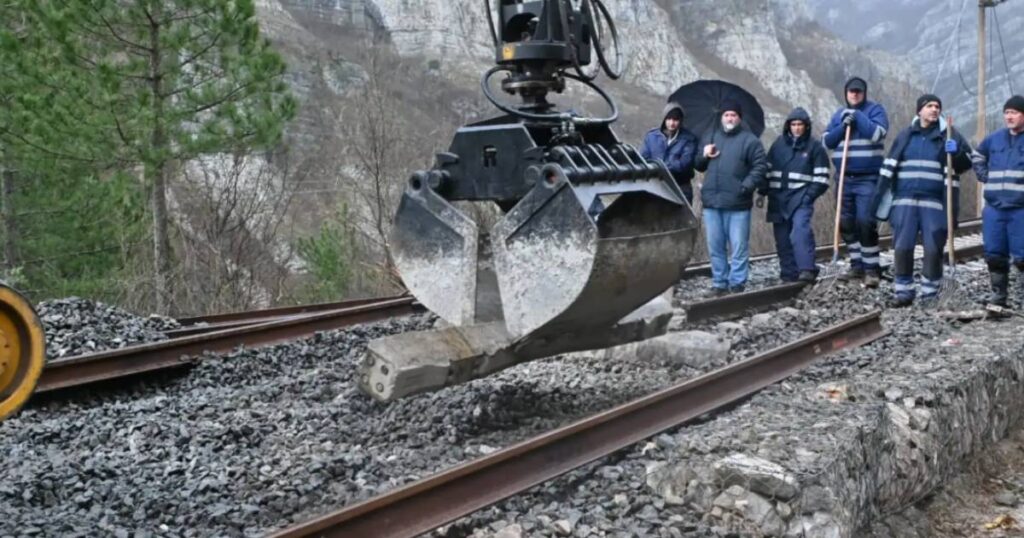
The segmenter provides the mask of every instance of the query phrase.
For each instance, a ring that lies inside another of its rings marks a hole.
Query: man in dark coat
[[[641,155],[647,160],[661,160],[665,164],[688,201],[692,204],[693,198],[693,192],[691,182],[694,176],[694,163],[697,147],[697,138],[689,131],[682,127],[684,116],[684,110],[678,103],[670,102],[666,106],[663,112],[663,120],[660,127],[650,130],[645,136],[641,150]]]
[[[982,223],[985,257],[990,274],[992,292],[988,302],[1007,307],[1010,261],[1020,272],[1024,272],[1024,96],[1015,95],[1004,104],[1004,119],[1006,127],[987,136],[972,156],[979,181],[984,183],[984,195],[985,205],[982,215]]]
[[[883,164],[878,190],[882,198],[886,192],[891,192],[891,210],[883,203],[876,211],[877,218],[890,220],[893,229],[894,273],[894,306],[902,307],[911,305],[916,295],[913,277],[914,253],[918,235],[922,237],[924,256],[921,273],[921,299],[931,299],[937,295],[943,274],[943,254],[948,233],[947,216],[947,155],[953,155],[954,225],[959,195],[959,175],[971,168],[971,149],[965,138],[954,129],[951,137],[947,138],[945,121],[941,118],[942,102],[936,95],[926,94],[917,99],[917,116],[910,126],[899,134]]]
[[[818,140],[812,137],[811,117],[804,109],[798,107],[792,111],[785,121],[783,132],[773,144],[768,154],[768,186],[759,192],[768,196],[767,221],[773,223],[781,280],[788,282],[798,281],[815,282],[818,273],[815,255],[815,240],[812,225],[814,201],[827,191],[829,179],[829,161],[827,151]]]
[[[763,187],[767,170],[767,161],[763,147],[757,137],[741,125],[742,110],[738,102],[728,101],[722,103],[721,123],[702,139],[695,169],[704,173],[701,189],[701,199],[703,207],[703,221],[712,268],[712,296],[743,291],[749,270],[749,239],[751,212],[754,191]],[[727,258],[727,244],[732,255]]]

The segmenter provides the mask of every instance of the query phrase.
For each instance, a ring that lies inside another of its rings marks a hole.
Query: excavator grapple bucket
[[[494,229],[493,238],[496,267],[506,326],[512,335],[560,333],[595,326],[610,326],[675,283],[690,256],[696,227],[691,213],[683,200],[661,180],[572,185],[558,165],[547,165],[543,172],[545,179],[524,198]],[[600,200],[604,198],[614,198],[606,208]]]
[[[619,114],[613,100],[594,84],[584,68],[594,54],[605,74],[616,79],[619,74],[608,61],[595,28],[604,27],[615,40],[617,33],[606,9],[594,10],[595,0],[498,0],[494,36],[497,65],[483,76],[481,91],[503,114],[459,129],[447,151],[438,154],[433,169],[412,173],[395,217],[390,248],[404,283],[414,296],[451,326],[384,337],[370,342],[360,368],[360,388],[378,400],[387,401],[472,380],[522,362],[566,352],[606,347],[653,337],[665,333],[673,309],[662,293],[675,284],[693,252],[698,227],[693,211],[664,163],[645,159],[631,146],[620,141],[610,127]],[[608,118],[590,118],[556,110],[545,98],[549,92],[562,93],[569,79],[587,85],[604,99],[612,111]],[[505,105],[490,92],[490,80],[497,72],[507,72],[501,89],[522,99],[520,107]]]

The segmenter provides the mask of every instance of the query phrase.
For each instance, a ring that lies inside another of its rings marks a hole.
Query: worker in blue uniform
[[[1004,104],[1004,119],[1006,127],[987,136],[973,153],[972,158],[978,180],[984,184],[984,206],[982,218],[985,259],[990,273],[991,291],[988,302],[1001,306],[1007,306],[1010,262],[1020,271],[1024,271],[1024,135],[1024,96],[1015,95]]]
[[[847,106],[836,111],[823,136],[824,145],[833,152],[833,163],[835,170],[840,171],[843,150],[847,149],[847,161],[843,195],[840,204],[841,215],[840,222],[841,235],[846,244],[850,259],[850,270],[842,277],[847,280],[862,280],[866,287],[878,287],[880,279],[879,253],[877,223],[872,213],[878,178],[884,158],[884,142],[889,126],[886,110],[882,105],[867,99],[867,82],[858,77],[853,77],[846,84],[844,89]],[[852,130],[848,149],[843,146],[847,126]]]
[[[766,220],[773,224],[781,280],[788,282],[801,281],[810,283],[815,281],[818,273],[815,254],[815,240],[812,225],[814,201],[828,190],[829,164],[827,152],[818,139],[812,137],[812,127],[810,115],[801,107],[792,111],[785,121],[782,133],[770,148],[768,156],[769,171],[767,187],[759,191],[768,197]]]
[[[894,289],[893,306],[902,307],[911,305],[917,295],[914,282],[914,251],[919,233],[922,239],[924,257],[922,262],[920,299],[927,300],[935,298],[939,290],[943,272],[943,254],[947,238],[947,155],[952,155],[953,171],[952,180],[954,205],[952,209],[955,223],[959,194],[959,175],[971,168],[971,149],[965,138],[953,128],[951,136],[947,137],[945,121],[941,118],[942,102],[936,95],[926,94],[917,99],[917,118],[897,136],[883,165],[878,193],[892,192],[891,204],[880,204],[876,215],[883,220],[889,220],[893,229],[894,245]]]

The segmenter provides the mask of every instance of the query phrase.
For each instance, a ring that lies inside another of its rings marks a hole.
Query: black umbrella
[[[726,101],[736,101],[742,109],[742,124],[759,138],[765,129],[764,112],[754,96],[738,86],[727,82],[716,80],[700,80],[680,87],[669,97],[669,101],[677,103],[683,107],[685,113],[684,127],[700,138],[711,129],[719,125],[722,103]]]

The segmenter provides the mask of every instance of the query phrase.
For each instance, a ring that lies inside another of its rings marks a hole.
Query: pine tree
[[[0,63],[9,62],[4,71],[17,70],[13,84],[14,102],[0,123],[8,139],[36,156],[49,155],[55,160],[90,162],[99,168],[138,169],[147,187],[152,232],[154,305],[158,312],[167,312],[172,259],[167,200],[168,184],[176,166],[199,155],[267,147],[279,142],[285,123],[294,115],[295,103],[284,82],[285,63],[260,34],[253,0],[9,0],[0,42]]]

